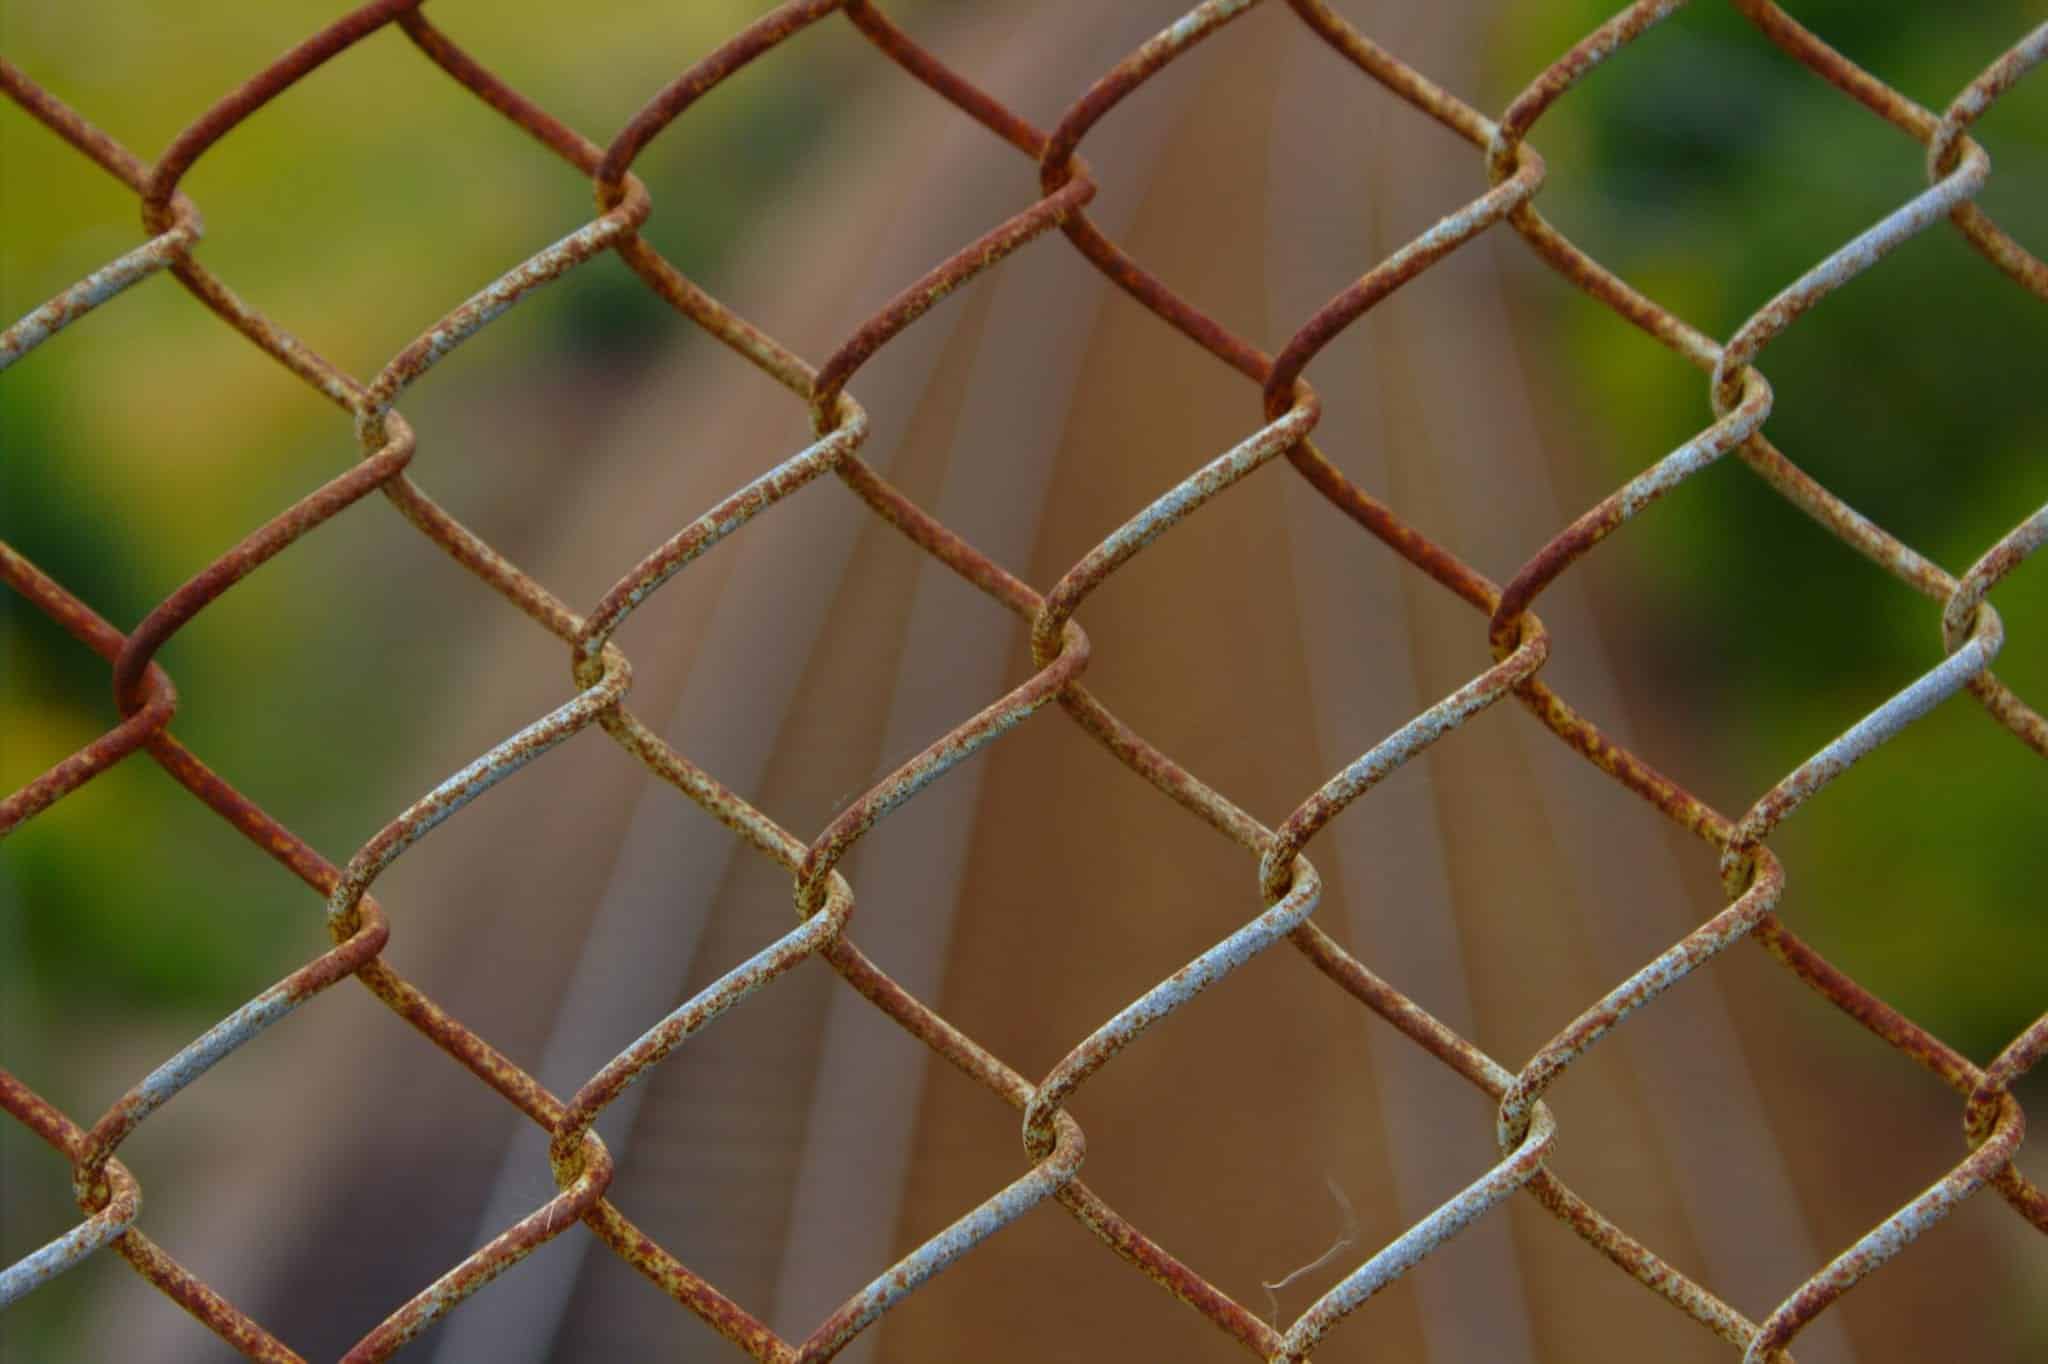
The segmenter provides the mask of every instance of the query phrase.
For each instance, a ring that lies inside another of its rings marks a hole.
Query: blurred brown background
[[[125,1146],[151,1235],[308,1357],[331,1358],[421,1285],[551,1194],[540,1136],[360,991],[340,987],[227,1061]],[[1026,1168],[1015,1118],[811,962],[688,1044],[599,1126],[621,1160],[611,1196],[651,1234],[786,1335],[799,1335],[889,1264]],[[1744,945],[1619,1030],[1558,1087],[1559,1172],[1619,1224],[1754,1317],[1961,1157],[1960,1102]],[[1240,1302],[1325,1249],[1341,1222],[1327,1179],[1357,1208],[1360,1244],[1281,1295],[1286,1317],[1495,1161],[1490,1104],[1280,948],[1162,1024],[1077,1096],[1093,1188]],[[878,826],[851,859],[856,940],[895,977],[1028,1076],[1257,910],[1256,869],[1049,710]],[[1343,816],[1310,850],[1328,885],[1317,922],[1438,1016],[1514,1067],[1603,991],[1720,906],[1713,859],[1507,704],[1450,737]],[[790,923],[787,879],[593,733],[440,829],[380,880],[397,968],[560,1093]],[[624,630],[638,714],[787,827],[807,834],[910,754],[1029,673],[1025,631],[826,481],[776,509],[672,582]],[[1274,468],[1175,529],[1086,604],[1091,687],[1149,739],[1271,823],[1330,773],[1488,664],[1482,621]],[[570,693],[563,652],[373,501],[342,516],[223,599],[166,651],[189,743],[339,863],[405,802]],[[853,385],[877,427],[863,454],[944,522],[1041,589],[1136,510],[1259,424],[1258,393],[1122,295],[1055,236],[994,269],[884,349]],[[1730,812],[1939,657],[1935,612],[1783,510],[1731,464],[1647,514],[1546,595],[1551,683],[1630,746]],[[1498,231],[1393,297],[1316,361],[1324,450],[1412,522],[1500,581],[1579,510],[1709,420],[1703,379],[1565,287]],[[802,405],[683,327],[609,258],[587,265],[466,345],[409,398],[423,486],[567,601],[589,604],[649,546],[807,439]],[[1479,156],[1363,79],[1273,4],[1196,49],[1089,135],[1099,222],[1181,293],[1270,350],[1354,276],[1484,187]],[[348,54],[226,141],[193,175],[214,268],[341,363],[364,374],[474,287],[588,216],[586,190],[435,72],[393,31]],[[648,153],[654,242],[742,314],[815,361],[911,278],[1035,196],[1035,171],[832,21],[739,76]],[[1717,10],[1681,14],[1565,100],[1534,136],[1553,166],[1545,212],[1626,276],[1716,334],[1918,186],[1917,151]],[[154,280],[10,373],[0,396],[9,463],[0,531],[124,627],[237,535],[353,457],[339,420],[165,282]],[[126,764],[22,829],[3,862],[7,1065],[83,1120],[199,1029],[322,944],[317,905],[141,763]],[[1832,957],[1983,1061],[2048,1000],[2037,914],[2039,773],[1963,699],[1894,742],[1786,829],[1787,918]],[[1804,321],[1761,362],[1780,392],[1772,433],[1822,481],[1956,570],[2040,499],[2038,464],[2019,466],[2047,315],[1940,230]],[[1730,1359],[1730,1351],[1517,1199],[1366,1305],[1317,1357],[1446,1360]],[[860,1337],[844,1359],[1236,1359],[1238,1348],[1047,1205],[987,1242]],[[1989,1195],[1972,1202],[1799,1338],[1802,1361],[2032,1358],[2047,1340],[2040,1241]],[[760,10],[435,5],[435,20],[520,87],[600,141],[660,84]],[[87,46],[83,20],[6,11],[9,56],[143,153],[328,11],[298,4]],[[728,1346],[579,1233],[501,1278],[408,1353],[439,1361],[729,1357]],[[1041,125],[1185,5],[1059,3],[901,8],[943,58]],[[38,127],[4,113],[13,316],[127,245],[133,208]],[[1585,5],[1535,19],[1486,4],[1352,6],[1349,18],[1441,84],[1492,110],[1601,14]],[[213,1359],[220,1344],[104,1254],[0,1321],[20,1357]],[[23,780],[109,723],[103,667],[10,610],[7,773]],[[1808,6],[1807,22],[1925,103],[1939,104],[2022,30],[2015,6],[1952,23]],[[2039,244],[2043,93],[2023,88],[1984,125],[2000,219]],[[0,1254],[15,1258],[68,1225],[62,1163],[8,1125]],[[2012,637],[2000,673],[2042,697],[2041,596],[2021,573],[1998,599]]]

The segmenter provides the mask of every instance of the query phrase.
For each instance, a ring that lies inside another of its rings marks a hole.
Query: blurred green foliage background
[[[207,155],[185,185],[208,216],[204,259],[239,291],[353,373],[368,374],[462,296],[592,216],[587,183],[443,76],[391,29],[318,72]],[[1708,333],[1725,337],[1780,287],[1925,185],[1921,149],[1776,50],[1724,5],[1683,11],[1564,99],[1532,135],[1553,168],[1542,211],[1597,258]],[[163,278],[149,281],[11,371],[0,388],[0,534],[123,630],[234,540],[356,457],[343,419]],[[7,1065],[77,1115],[113,1097],[63,1079],[80,1022],[176,1045],[319,947],[312,897],[144,762],[130,763],[35,819],[0,857],[0,1028]],[[1938,227],[1799,323],[1759,361],[1778,393],[1769,434],[1822,484],[1955,573],[2048,496],[2041,423],[2048,309]],[[1981,1062],[2048,1002],[2038,888],[2048,881],[2038,760],[1960,697],[1878,753],[1773,841],[1799,873],[1784,914],[1839,964]],[[1714,767],[1686,777],[1731,812],[1940,658],[1938,610],[1815,527],[1731,459],[1675,495],[1602,554],[1627,571],[1659,679],[1715,722],[1695,739]],[[384,771],[413,738],[409,708],[355,681],[358,651],[393,652],[364,599],[342,590],[295,609],[293,575],[266,570],[184,631],[163,655],[186,700],[176,725],[184,742],[332,857],[354,847],[390,793],[354,777]],[[86,1],[5,9],[7,57],[147,159],[218,95],[338,12],[331,0],[170,8]],[[674,127],[640,168],[659,205],[649,233],[673,260],[712,273],[787,176],[868,53],[820,33]],[[672,75],[765,8],[752,0],[581,7],[570,43],[553,3],[510,0],[491,6],[436,3],[435,18],[512,83],[600,142]],[[12,319],[141,240],[133,196],[10,105],[0,111],[0,315]],[[1621,482],[1711,421],[1705,377],[1596,305],[1561,290],[1540,342],[1576,376],[1592,460]],[[685,328],[611,260],[522,305],[521,318],[450,357],[448,376],[579,367],[625,377]],[[105,664],[13,598],[0,614],[0,786],[13,790],[115,720]],[[2039,16],[2034,6],[1998,0],[1958,9],[1823,0],[1795,12],[1857,61],[1936,109]],[[2023,241],[2048,251],[2048,74],[2023,84],[1978,125],[1995,167],[1982,204]],[[1511,92],[1612,8],[1568,0],[1504,8],[1495,58],[1499,91]],[[1994,595],[2011,637],[1998,671],[2024,695],[2048,704],[2048,567],[2021,571]],[[64,1223],[45,1189],[8,1198],[8,1255]],[[34,1340],[79,1304],[59,1288],[31,1299],[9,1327]],[[0,1166],[42,1169],[32,1138],[0,1122]]]
[[[206,260],[233,288],[346,369],[365,377],[468,291],[593,216],[587,182],[439,73],[394,29],[379,33],[293,89],[204,158],[185,184],[207,216]],[[356,456],[345,418],[199,308],[168,276],[149,280],[8,375],[0,413],[0,499],[8,541],[118,626],[128,629],[187,575]],[[76,815],[62,802],[11,841],[0,884],[1,968],[15,1046],[33,1042],[37,1020],[101,997],[124,1012],[219,1004],[277,962],[280,936],[303,936],[273,905],[290,881],[258,859],[229,855],[207,825],[218,822],[165,781],[106,781],[119,798]],[[364,626],[338,593],[314,617],[292,607],[288,574],[258,574],[235,590],[261,628],[219,629],[204,615],[166,653],[182,691],[179,734],[224,774],[270,773],[258,799],[305,805],[310,840],[332,851],[359,829],[349,791],[325,785],[310,757],[346,732],[365,766],[406,741],[401,707],[333,676],[334,656],[312,643]],[[4,41],[11,60],[147,159],[199,110],[338,10],[331,2],[199,7],[189,13],[107,3],[8,9]],[[642,171],[674,207],[650,230],[676,259],[714,270],[830,107],[850,44],[799,43],[776,80],[742,80],[670,133]],[[556,6],[525,2],[435,12],[514,84],[600,140],[675,72],[755,16],[756,3],[608,4],[578,17],[575,62],[561,61]],[[0,115],[0,311],[12,319],[141,240],[133,195],[8,103]],[[0,782],[12,789],[105,730],[113,714],[105,663],[13,599],[0,619],[8,683],[0,702]],[[519,336],[482,341],[495,360],[628,370],[686,327],[613,261],[523,305]],[[193,922],[148,910],[165,885],[207,884],[219,911]],[[295,702],[271,705],[237,681],[257,672]]]
[[[1604,264],[1709,335],[1726,338],[1782,287],[1927,184],[1918,144],[1779,51],[1728,5],[1682,10],[1563,98],[1530,135],[1552,167],[1539,204],[1547,218]],[[1946,226],[1937,225],[1798,321],[1757,360],[1777,394],[1766,432],[1797,465],[1902,540],[1957,575],[2048,496],[2041,417],[2048,306],[2007,279]],[[1782,914],[1835,962],[1982,1063],[2043,1010],[2048,982],[2037,888],[2048,882],[2040,761],[1963,695],[1882,748],[1772,838],[1794,876]],[[1939,608],[1835,540],[1731,457],[1669,498],[1611,546],[1641,601],[1661,684],[1694,691],[1682,709],[1716,717],[1697,743],[1715,762],[1698,787],[1730,814],[1940,659]],[[1711,422],[1706,377],[1604,308],[1563,289],[1552,353],[1585,379],[1573,392],[1616,485]],[[1865,68],[1936,112],[2041,16],[2033,5],[1901,6],[1822,0],[1790,6],[1796,18]],[[1979,205],[2037,253],[2048,246],[2048,79],[2019,84],[1975,126],[1994,168]],[[2048,572],[2022,568],[1992,595],[2010,639],[1995,670],[2023,695],[2048,703]],[[1496,57],[1509,91],[1615,10],[1607,4],[1511,6]]]
[[[436,70],[395,27],[374,34],[285,93],[203,157],[182,186],[205,213],[204,259],[235,291],[344,369],[366,378],[439,316],[506,269],[595,216],[588,181]],[[166,274],[147,280],[35,353],[0,384],[0,536],[124,631],[207,561],[359,457],[348,419],[200,307]],[[109,772],[23,826],[0,858],[0,1031],[7,1066],[62,1108],[86,1119],[168,1053],[325,945],[316,898],[140,757]],[[337,862],[413,795],[402,759],[441,696],[427,623],[402,610],[407,573],[447,575],[433,553],[392,541],[375,580],[337,590],[322,577],[362,569],[329,526],[242,584],[173,639],[160,656],[181,690],[176,732],[205,761]],[[147,161],[214,100],[347,8],[329,0],[171,7],[89,0],[0,8],[0,48],[15,65]],[[661,206],[648,233],[673,260],[714,275],[788,176],[870,55],[845,25],[830,23],[721,89],[635,166]],[[605,142],[652,93],[765,9],[753,0],[603,3],[565,16],[543,0],[435,5],[432,16],[483,62],[588,137]],[[610,256],[521,305],[517,327],[495,329],[447,360],[420,412],[483,407],[545,374],[565,405],[588,399],[589,385],[626,386],[651,358],[702,341]],[[144,239],[134,195],[13,105],[0,99],[0,316],[12,320]],[[15,789],[116,723],[107,665],[10,592],[0,615],[0,788]],[[10,1257],[71,1222],[58,1159],[16,1123],[0,1121],[0,1242]],[[26,1358],[60,1358],[88,1298],[80,1272],[11,1310],[0,1341]],[[490,491],[495,455],[472,416],[419,475],[430,491]],[[351,526],[397,520],[370,507]]]

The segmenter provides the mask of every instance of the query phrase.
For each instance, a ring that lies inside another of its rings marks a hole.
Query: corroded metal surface
[[[1092,127],[1261,0],[1207,0],[1113,67],[1043,133],[944,64],[865,0],[793,0],[666,84],[606,146],[584,138],[504,83],[404,0],[377,0],[335,21],[204,111],[148,166],[4,61],[0,91],[137,194],[147,239],[0,334],[1,369],[160,270],[342,410],[353,426],[362,461],[247,534],[124,634],[14,551],[0,544],[0,579],[108,662],[119,723],[0,803],[0,835],[140,752],[325,900],[332,944],[143,1077],[88,1128],[0,1070],[0,1107],[69,1160],[82,1220],[36,1248],[7,1247],[1,1305],[108,1246],[241,1354],[266,1360],[300,1357],[144,1237],[140,1180],[116,1156],[135,1128],[224,1057],[349,976],[545,1132],[558,1193],[391,1311],[345,1357],[384,1359],[547,1241],[581,1227],[752,1358],[821,1361],[1002,1226],[1048,1202],[1061,1205],[1115,1254],[1260,1358],[1299,1361],[1383,1287],[1518,1191],[1748,1360],[1780,1359],[1804,1325],[1984,1187],[2048,1233],[2048,1197],[2011,1165],[2026,1123],[2011,1086],[2048,1051],[2047,1015],[1981,1069],[1823,959],[1773,914],[1791,874],[1767,845],[1774,828],[1861,758],[1962,689],[2033,750],[2048,756],[2048,724],[1989,671],[2005,633],[1986,596],[2048,538],[2045,506],[1954,577],[1840,501],[1780,452],[1765,433],[1775,397],[1758,364],[1774,338],[1905,241],[1946,221],[2011,280],[2048,300],[2048,269],[1973,204],[1992,168],[1968,128],[2048,53],[2047,24],[1992,59],[1939,115],[1901,95],[1764,0],[1735,0],[1765,38],[1925,147],[1929,187],[1789,284],[1720,344],[1604,268],[1546,222],[1534,206],[1548,172],[1527,138],[1580,78],[1684,7],[1681,0],[1641,0],[1539,71],[1495,122],[1404,63],[1319,0],[1288,0],[1298,18],[1368,79],[1471,145],[1490,187],[1370,268],[1307,318],[1271,358],[1184,299],[1109,239],[1085,213],[1097,183],[1077,153]],[[1263,1321],[1116,1212],[1081,1180],[1087,1141],[1063,1102],[1190,999],[1285,940],[1334,984],[1496,1103],[1500,1162],[1358,1264],[1290,1325]],[[794,1341],[782,1337],[636,1227],[609,1198],[613,1161],[591,1127],[605,1107],[698,1033],[813,956],[900,1027],[1022,1115],[1017,1174]],[[1963,1098],[1964,1156],[1754,1322],[1567,1189],[1545,1163],[1571,1129],[1543,1098],[1578,1057],[1744,938]],[[1035,1084],[891,980],[849,937],[857,896],[837,867],[876,823],[1054,704],[1132,771],[1245,850],[1247,915],[1240,927],[1108,1019]],[[653,1025],[563,1102],[382,959],[394,927],[369,888],[394,859],[496,784],[593,728],[791,876],[797,926]],[[1613,988],[1515,1070],[1489,1057],[1336,943],[1313,920],[1322,882],[1310,858],[1317,835],[1397,768],[1509,695],[1571,748],[1705,844],[1718,859],[1728,905]],[[564,643],[571,668],[566,700],[414,801],[338,868],[240,794],[172,737],[178,693],[154,656],[175,633],[243,578],[376,490],[464,568]],[[1339,511],[1483,616],[1495,663],[1331,776],[1271,830],[1131,729],[1084,686],[1091,646],[1076,617],[1091,594],[1157,538],[1282,458]],[[1035,669],[802,839],[679,753],[628,709],[632,668],[611,639],[628,614],[690,564],[829,474],[925,553],[1020,619]],[[1671,490],[1731,452],[1818,523],[1938,605],[1945,657],[1730,819],[1613,741],[1541,679],[1561,641],[1530,610],[1548,585]],[[418,442],[396,405],[433,365],[517,302],[612,251],[654,292],[806,405],[818,438],[675,532],[580,614],[439,508],[408,477]],[[1395,291],[1486,233],[1513,233],[1558,274],[1701,370],[1715,420],[1530,552],[1508,584],[1497,586],[1348,478],[1311,440],[1322,409],[1304,375],[1326,345]],[[1057,230],[1114,284],[1246,379],[1246,436],[1133,515],[1042,593],[983,555],[862,461],[869,417],[849,390],[868,359],[965,283]],[[348,375],[232,291],[201,262],[202,219],[178,185],[206,151],[303,77],[389,24],[402,30],[427,60],[593,182],[597,216],[450,310],[367,381]],[[837,12],[883,56],[1037,166],[1038,194],[903,288],[815,368],[724,307],[639,236],[653,204],[631,169],[636,157],[717,84]]]

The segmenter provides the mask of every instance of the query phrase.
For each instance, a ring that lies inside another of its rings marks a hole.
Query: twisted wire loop
[[[1521,1190],[1604,1256],[1753,1361],[1780,1360],[1803,1325],[1987,1184],[2035,1228],[2048,1233],[2048,1195],[2011,1165],[2025,1125],[2011,1086],[2048,1051],[2048,1014],[1981,1068],[1835,968],[1775,915],[1789,875],[1767,843],[1775,827],[1873,749],[1962,689],[2034,751],[2048,757],[2048,722],[1989,671],[2004,635],[1988,594],[2048,538],[2045,505],[1954,577],[1848,506],[1802,470],[1765,434],[1775,395],[1757,363],[1776,336],[1907,240],[1945,220],[2007,277],[2048,301],[2048,268],[1974,205],[1992,164],[1968,129],[2048,52],[2048,24],[2011,46],[1936,115],[1855,65],[1768,0],[1733,0],[1769,42],[1924,146],[1929,187],[1811,268],[1718,343],[1587,256],[1535,208],[1547,169],[1528,137],[1580,78],[1685,6],[1683,0],[1639,0],[1596,28],[1489,119],[1356,29],[1324,0],[1286,0],[1296,17],[1363,76],[1479,153],[1486,190],[1375,264],[1308,317],[1272,355],[1230,332],[1126,253],[1085,212],[1097,189],[1080,143],[1131,94],[1261,1],[1207,0],[1118,63],[1042,132],[939,60],[867,0],[794,0],[770,12],[656,92],[607,145],[588,140],[502,81],[426,17],[420,0],[375,0],[323,28],[207,109],[147,165],[2,59],[0,90],[138,196],[148,239],[0,333],[0,369],[159,271],[349,416],[362,457],[197,571],[126,634],[3,543],[0,578],[110,665],[119,723],[0,803],[0,835],[141,751],[324,900],[331,945],[152,1071],[85,1127],[0,1070],[0,1106],[69,1160],[82,1221],[0,1271],[2,1305],[107,1247],[248,1358],[300,1358],[143,1234],[140,1182],[116,1154],[139,1124],[224,1057],[349,976],[544,1131],[558,1193],[396,1308],[344,1357],[382,1360],[545,1242],[579,1225],[756,1360],[821,1361],[990,1234],[1044,1202],[1058,1202],[1112,1251],[1262,1359],[1298,1361],[1377,1291]],[[1111,1208],[1079,1178],[1087,1142],[1064,1105],[1084,1083],[1194,996],[1284,939],[1351,996],[1497,1103],[1498,1164],[1360,1263],[1284,1329],[1262,1320]],[[592,1126],[608,1105],[703,1029],[814,955],[891,1020],[1020,1112],[1024,1163],[1015,1178],[853,1295],[801,1340],[786,1340],[639,1229],[608,1197],[613,1161]],[[1545,1165],[1566,1128],[1543,1098],[1579,1057],[1723,950],[1752,937],[1800,980],[1962,1095],[1965,1156],[1755,1322],[1680,1272],[1565,1186]],[[1257,913],[1173,975],[1145,990],[1033,1083],[898,985],[850,938],[856,892],[837,868],[866,832],[962,762],[1054,705],[1146,781],[1242,849],[1256,866]],[[1610,990],[1516,1070],[1495,1061],[1341,947],[1314,922],[1322,882],[1308,855],[1316,836],[1381,781],[1473,716],[1509,696],[1572,749],[1717,852],[1727,906]],[[385,963],[393,922],[369,891],[391,862],[490,788],[592,727],[791,876],[796,925],[650,1027],[565,1101]],[[226,590],[374,491],[472,575],[568,647],[568,698],[431,789],[337,867],[241,794],[170,733],[179,695],[156,654]],[[1152,543],[1267,465],[1284,462],[1362,529],[1485,617],[1493,664],[1338,771],[1270,829],[1139,735],[1084,686],[1091,645],[1076,617],[1092,593]],[[689,565],[828,474],[931,557],[1019,618],[1032,643],[1032,674],[930,743],[805,841],[677,751],[628,708],[632,668],[612,639],[629,614]],[[1546,589],[1596,546],[1694,475],[1732,453],[1795,507],[1939,606],[1944,658],[1730,819],[1615,741],[1541,680],[1556,640],[1531,609]],[[1042,594],[942,525],[860,457],[870,419],[850,389],[865,362],[954,290],[1056,231],[1105,277],[1258,389],[1258,426],[1123,522]],[[655,546],[581,615],[441,508],[411,477],[419,443],[398,404],[437,362],[527,296],[611,251],[657,296],[806,405],[816,437]],[[1383,300],[1480,236],[1498,231],[1705,374],[1711,422],[1555,534],[1499,587],[1357,484],[1313,440],[1322,405],[1304,376],[1321,350]],[[201,259],[202,217],[178,186],[210,148],[315,69],[394,23],[432,64],[592,182],[596,215],[450,310],[364,382],[232,291]],[[711,297],[641,234],[653,205],[632,164],[711,88],[837,12],[885,58],[1038,167],[1037,196],[912,282],[815,367]]]

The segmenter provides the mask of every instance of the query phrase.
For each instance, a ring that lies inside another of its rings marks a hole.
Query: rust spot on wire
[[[151,663],[134,681],[135,704],[119,724],[50,768],[25,786],[0,801],[0,837],[147,744],[167,726],[177,707],[177,693],[167,673]],[[122,636],[86,606],[10,547],[0,541],[0,580],[36,605],[82,643],[112,662],[122,647]]]

